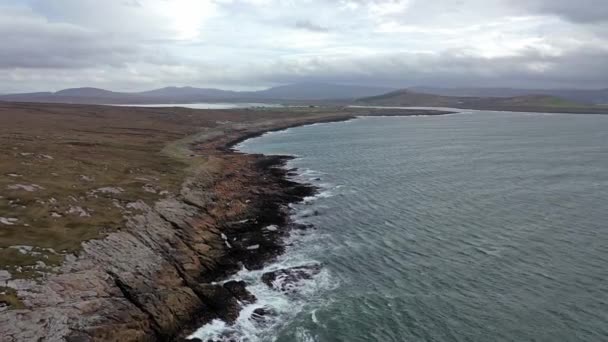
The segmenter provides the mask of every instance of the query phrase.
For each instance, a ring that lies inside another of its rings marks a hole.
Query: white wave
[[[296,341],[301,342],[316,342],[317,340],[309,331],[302,327],[298,327],[296,330]]]
[[[319,199],[328,198],[334,197],[337,194],[332,190],[326,190],[318,193],[312,196],[308,196],[303,199],[303,203],[308,204]]]
[[[257,299],[256,303],[245,306],[234,324],[229,325],[219,320],[215,320],[201,328],[188,338],[198,338],[202,340],[252,342],[273,341],[278,331],[305,309],[318,294],[336,288],[339,284],[337,280],[332,277],[330,272],[324,268],[310,280],[301,280],[296,287],[292,287],[293,292],[285,293],[272,289],[262,282],[261,278],[264,273],[306,265],[320,264],[312,255],[322,255],[320,240],[324,239],[322,234],[313,234],[306,232],[298,234],[294,232],[284,241],[289,247],[285,254],[279,257],[277,261],[260,270],[251,271],[243,269],[225,282],[232,280],[244,281],[248,284],[247,288]],[[254,311],[261,308],[273,313],[254,319]],[[298,336],[298,341],[312,341],[307,334]]]
[[[311,312],[311,317],[312,321],[316,324],[319,324],[319,321],[316,315],[317,310],[316,309]]]
[[[320,171],[306,168],[299,168],[297,172],[297,178],[306,179],[315,179],[323,176],[326,174]]]

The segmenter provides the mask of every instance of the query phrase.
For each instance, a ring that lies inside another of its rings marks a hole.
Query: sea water
[[[230,335],[240,341],[594,341],[608,341],[608,116],[481,112],[425,117],[365,117],[346,122],[313,125],[275,132],[242,143],[238,148],[243,152],[296,155],[288,166],[299,168],[298,180],[315,183],[321,190],[319,195],[293,207],[295,220],[314,225],[315,229],[293,232],[287,242],[287,252],[263,271],[242,271],[233,278],[245,280],[260,302],[246,307],[233,327],[218,321],[201,328],[195,335],[205,340]],[[268,288],[260,279],[264,272],[312,263],[323,263],[323,271],[289,295]],[[250,319],[253,309],[261,307],[271,309],[274,315],[262,325]]]

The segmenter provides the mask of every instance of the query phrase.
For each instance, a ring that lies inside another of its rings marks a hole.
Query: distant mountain
[[[503,110],[506,111],[525,111],[536,112],[540,111],[555,112],[605,113],[608,113],[608,107],[589,105],[573,102],[559,97],[547,95],[528,95],[509,97],[481,97],[459,96],[447,96],[414,92],[410,90],[400,90],[381,95],[357,99],[357,103],[363,105],[392,106],[415,107],[446,107],[468,109]]]
[[[269,89],[250,93],[256,98],[277,99],[300,100],[321,100],[344,99],[353,99],[383,94],[395,89],[380,87],[375,87],[321,83],[298,83],[287,85],[274,87]]]
[[[472,97],[512,97],[539,94],[554,96],[562,98],[571,101],[590,104],[608,104],[608,89],[591,90],[571,89],[527,89],[505,88],[445,88],[423,87],[414,87],[409,89],[416,92],[447,96]]]
[[[111,98],[124,96],[127,94],[116,92],[110,91],[98,88],[84,87],[82,88],[75,88],[65,89],[54,93],[55,96],[64,97],[88,97]]]
[[[128,93],[124,92],[115,92],[97,88],[74,88],[62,90],[54,93],[46,92],[0,95],[0,101],[47,102],[54,102],[100,104],[158,104],[233,101],[303,101],[336,100],[349,101],[357,98],[381,94],[391,90],[390,88],[372,87],[318,83],[301,83],[275,87],[259,91],[232,91],[210,88],[180,87],[167,87],[148,91]]]
[[[0,96],[0,100],[9,101],[38,102],[49,102],[54,103],[58,102],[73,103],[96,104],[138,104],[187,103],[211,101],[232,100],[240,95],[236,92],[213,89],[208,89],[188,87],[169,87],[149,91],[133,93],[121,92],[115,92],[97,88],[87,88],[74,88],[58,91],[54,93],[49,92],[37,93],[11,94]]]
[[[195,97],[216,98],[225,98],[227,99],[239,97],[240,93],[233,91],[229,91],[211,88],[180,87],[167,87],[163,88],[136,93],[137,94],[148,97],[175,98]]]
[[[119,103],[128,102],[133,96],[127,93],[114,92],[97,88],[71,88],[55,92],[44,92],[13,94],[9,94],[0,96],[0,101],[36,102],[62,103],[88,103],[92,104],[111,103]]]
[[[24,93],[6,94],[0,95],[0,101],[4,98],[10,98],[21,99],[21,98],[25,99],[29,98],[50,97],[52,96],[56,93],[48,92],[35,92],[33,93]]]

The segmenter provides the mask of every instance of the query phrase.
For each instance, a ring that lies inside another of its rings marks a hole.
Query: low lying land
[[[356,101],[358,105],[383,106],[416,107],[444,107],[466,109],[500,111],[525,112],[561,113],[584,114],[608,114],[608,106],[602,105],[585,104],[569,101],[559,97],[544,95],[527,95],[511,97],[482,97],[460,96],[450,96],[438,95],[414,92],[407,90],[400,90],[381,95],[363,98]]]
[[[285,180],[287,171],[275,167],[284,164],[285,158],[240,154],[229,149],[235,142],[268,131],[315,122],[345,120],[361,115],[443,114],[431,111],[384,111],[343,108],[305,108],[242,110],[197,110],[181,108],[139,108],[77,105],[0,103],[0,329],[4,341],[147,341],[175,339],[190,328],[213,318],[234,319],[244,292],[244,284],[211,285],[241,267],[258,268],[282,251],[281,238],[290,227],[286,205],[312,193],[314,189]],[[269,225],[281,227],[270,232],[262,229]]]

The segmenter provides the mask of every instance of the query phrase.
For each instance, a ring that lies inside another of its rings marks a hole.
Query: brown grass
[[[0,223],[0,268],[9,271],[14,278],[34,278],[53,269],[61,263],[66,253],[77,253],[83,241],[101,237],[122,227],[125,215],[130,213],[127,204],[139,200],[150,203],[163,197],[177,192],[186,176],[196,171],[199,179],[221,171],[221,166],[211,157],[192,156],[189,145],[206,136],[261,121],[276,120],[288,120],[303,117],[325,116],[344,112],[309,108],[291,109],[220,111],[177,108],[137,108],[81,105],[0,103],[0,218],[16,220],[10,225]],[[100,192],[102,188],[122,189],[120,193]],[[31,250],[15,249],[14,246],[32,246]]]

